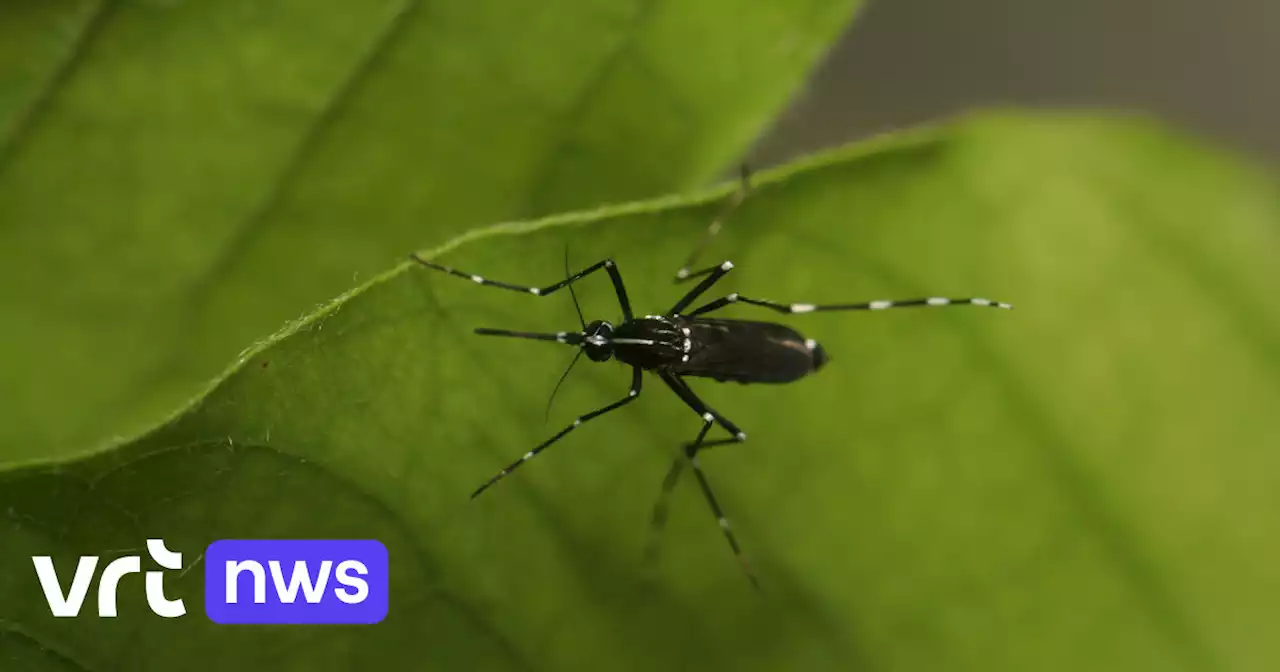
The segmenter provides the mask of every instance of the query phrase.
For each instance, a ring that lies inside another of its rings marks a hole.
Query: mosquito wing
[[[787,326],[775,323],[724,319],[692,318],[680,325],[688,328],[691,342],[689,360],[673,367],[673,371],[679,375],[711,378],[716,380],[746,383],[784,383],[794,381],[816,370],[826,359],[818,345]]]

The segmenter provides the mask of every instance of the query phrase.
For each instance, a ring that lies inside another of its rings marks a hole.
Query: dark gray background
[[[995,105],[1074,107],[1117,107],[1144,111],[1274,165],[1280,164],[1280,0],[882,0],[871,0],[786,115],[760,142],[748,159],[755,166],[773,165],[803,153],[902,126],[933,120],[967,109]]]

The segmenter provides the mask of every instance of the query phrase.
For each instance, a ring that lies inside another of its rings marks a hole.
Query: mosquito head
[[[592,361],[601,362],[609,360],[614,354],[614,346],[610,341],[613,331],[613,326],[608,322],[597,320],[587,325],[584,331],[581,346],[583,350]]]
[[[809,339],[804,343],[811,354],[813,371],[818,371],[830,360],[823,347],[815,340]]]

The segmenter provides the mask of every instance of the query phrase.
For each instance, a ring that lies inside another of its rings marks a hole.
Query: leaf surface
[[[678,484],[657,565],[642,562],[651,507],[678,444],[694,438],[699,419],[651,377],[636,404],[586,424],[473,502],[467,495],[483,480],[582,413],[624,396],[629,377],[616,363],[579,365],[545,425],[546,396],[573,352],[555,344],[475,337],[473,326],[557,331],[577,325],[570,298],[498,291],[405,263],[353,290],[250,351],[198,403],[142,437],[75,460],[10,470],[0,485],[0,654],[72,669],[415,669],[1270,670],[1280,661],[1273,630],[1280,576],[1273,512],[1280,508],[1276,409],[1280,403],[1280,310],[1274,300],[1280,195],[1273,178],[1143,122],[1064,115],[992,114],[846,149],[762,176],[705,261],[732,258],[737,268],[711,292],[819,303],[920,296],[983,296],[1015,303],[1015,312],[959,308],[800,315],[781,319],[823,343],[833,360],[820,374],[790,386],[743,386],[694,381],[696,391],[750,434],[748,443],[711,449],[701,460],[765,588],[750,590],[691,480]],[[389,546],[394,590],[388,620],[370,628],[230,628],[203,620],[200,569],[165,580],[195,616],[168,621],[146,614],[139,578],[121,584],[122,618],[51,619],[26,557],[50,552],[68,572],[76,555],[137,547],[148,537],[163,537],[190,562],[214,539],[242,537],[375,537]],[[662,311],[680,296],[670,275],[732,189],[638,203],[476,232],[433,252],[455,267],[509,282],[545,285],[558,279],[566,244],[576,268],[607,256],[616,259],[638,312]],[[577,285],[587,319],[619,317],[608,281],[598,276]],[[726,315],[773,319],[739,305]]]
[[[545,2],[388,0],[360,3],[308,0],[187,2],[23,0],[0,5],[0,265],[7,326],[0,338],[0,393],[10,402],[0,430],[0,461],[54,456],[136,433],[188,399],[247,344],[402,258],[406,249],[442,242],[471,227],[701,186],[738,157],[783,106],[857,6],[854,0],[671,1],[551,0]]]

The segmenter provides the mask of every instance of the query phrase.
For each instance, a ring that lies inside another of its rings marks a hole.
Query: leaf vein
[[[406,0],[377,35],[307,128],[275,180],[259,204],[236,228],[232,236],[205,271],[191,284],[190,297],[185,303],[192,313],[198,312],[203,306],[217,279],[221,278],[230,266],[243,255],[263,232],[288,191],[296,182],[326,134],[340,118],[378,63],[403,34],[409,19],[421,4],[419,0]]]
[[[93,40],[100,34],[109,17],[113,14],[119,3],[113,0],[102,0],[72,41],[70,49],[43,86],[17,120],[8,136],[0,139],[0,174],[4,173],[23,143],[28,139],[39,124],[54,97],[78,71]]]
[[[600,65],[587,83],[577,94],[564,117],[555,141],[536,172],[526,198],[526,203],[520,216],[531,217],[543,214],[542,197],[549,192],[558,158],[570,143],[571,130],[578,127],[591,103],[623,61],[633,50],[640,30],[655,12],[661,0],[642,0],[637,11],[630,19],[624,34],[615,48]]]

